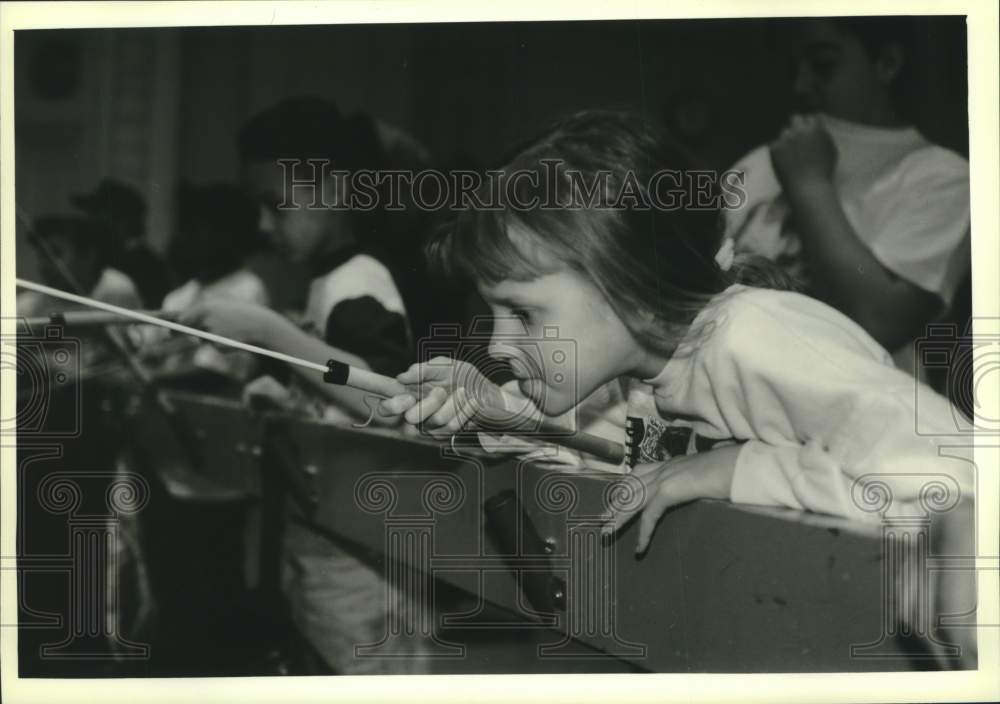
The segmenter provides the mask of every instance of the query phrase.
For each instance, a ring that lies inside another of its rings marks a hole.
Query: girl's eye
[[[527,324],[531,322],[531,312],[525,309],[513,309],[511,312],[512,314],[520,319]]]

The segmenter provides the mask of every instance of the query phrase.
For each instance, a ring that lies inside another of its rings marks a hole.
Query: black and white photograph
[[[800,17],[755,1],[744,16],[701,2],[589,11],[562,4],[529,17],[524,3],[448,11],[379,0],[369,3],[12,3],[0,10],[2,25],[2,315],[3,684],[5,701],[84,701],[74,687],[128,687],[152,701],[298,701],[299,684],[317,701],[417,701],[418,684],[426,701],[576,701],[636,685],[635,701],[696,700],[671,686],[672,676],[770,675],[775,686],[808,672],[796,701],[832,701],[834,675],[860,699],[989,701],[998,697],[997,540],[1000,314],[997,286],[997,7],[803,3]],[[503,696],[519,675],[544,675],[545,688]],[[717,698],[750,697],[749,683]]]

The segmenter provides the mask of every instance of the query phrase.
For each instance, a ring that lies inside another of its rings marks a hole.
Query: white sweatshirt
[[[856,481],[880,481],[890,488],[894,499],[887,515],[910,515],[929,480],[937,479],[971,497],[974,489],[974,467],[970,462],[940,455],[938,448],[956,434],[956,412],[948,401],[894,366],[888,353],[857,324],[827,305],[801,294],[734,286],[718,296],[700,313],[681,349],[656,378],[650,380],[658,412],[666,421],[683,420],[698,434],[711,439],[745,441],[735,468],[730,496],[733,502],[789,507],[855,518],[881,519]]]

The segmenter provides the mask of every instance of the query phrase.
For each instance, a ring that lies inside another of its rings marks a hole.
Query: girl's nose
[[[493,318],[493,326],[489,349],[491,356],[495,350],[507,350],[505,357],[510,355],[510,350],[512,346],[524,341],[528,333],[522,320],[512,316],[498,316]]]
[[[518,352],[509,338],[505,339],[494,334],[487,348],[488,356],[494,359],[508,359],[518,356]]]

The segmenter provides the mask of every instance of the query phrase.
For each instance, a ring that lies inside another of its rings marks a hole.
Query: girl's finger
[[[418,363],[412,363],[404,372],[397,374],[395,378],[402,383],[413,383],[413,378],[415,373],[421,365]]]
[[[644,463],[636,466],[632,471],[630,481],[637,480],[641,483],[641,487],[635,487],[640,492],[638,502],[628,509],[613,509],[611,517],[603,528],[603,532],[607,534],[618,530],[635,518],[650,501],[656,493],[662,477],[667,469],[665,463]]]
[[[425,427],[436,429],[444,428],[456,417],[455,394],[446,394],[445,400],[435,412],[426,417],[423,422]]]
[[[431,392],[405,412],[404,417],[407,422],[415,425],[423,422],[427,418],[440,409],[447,399],[449,394],[442,388],[434,388]]]
[[[684,474],[666,477],[660,484],[641,515],[636,550],[636,554],[641,554],[647,549],[656,527],[663,515],[668,509],[687,502],[697,497],[691,496],[685,488]]]
[[[621,529],[639,515],[643,508],[647,506],[656,490],[655,486],[661,465],[651,464],[644,467],[636,467],[637,472],[643,472],[638,477],[642,483],[641,492],[638,503],[628,509],[622,508],[612,509],[612,515],[602,528],[602,533],[608,535]]]
[[[459,388],[453,393],[448,395],[442,406],[423,422],[422,429],[433,437],[444,441],[462,430],[465,424],[467,416],[464,410],[469,405],[463,388]]]
[[[656,526],[668,506],[651,503],[642,514],[639,524],[639,532],[635,552],[637,554],[641,554],[645,552],[649,544]]]
[[[396,376],[397,380],[404,384],[418,384],[429,379],[425,364],[417,363],[412,365],[405,371]]]
[[[436,357],[425,363],[417,363],[412,365],[404,372],[395,378],[403,384],[418,384],[432,382],[448,381],[453,374],[454,361],[446,357]]]
[[[394,416],[402,415],[416,404],[416,398],[410,394],[404,394],[383,400],[379,404],[380,412],[385,415]]]
[[[462,430],[475,414],[475,408],[472,400],[464,387],[459,387],[452,393],[439,410],[430,416],[424,423],[432,428],[439,429],[448,434],[453,434]]]
[[[430,380],[423,366],[424,365],[416,364],[397,376],[396,379],[405,385],[420,385]]]
[[[453,432],[458,432],[464,428],[474,419],[478,411],[478,404],[475,398],[469,395],[464,387],[459,387],[455,392],[453,396],[455,408],[455,414],[446,427]]]
[[[614,511],[611,517],[602,527],[601,531],[603,536],[608,536],[620,530],[640,514],[640,509],[635,509],[626,511]]]

